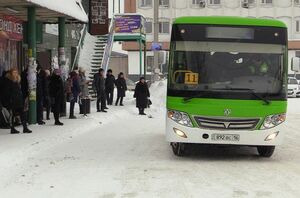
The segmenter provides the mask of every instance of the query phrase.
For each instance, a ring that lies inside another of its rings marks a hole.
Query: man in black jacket
[[[107,102],[108,105],[112,105],[113,102],[114,92],[115,77],[112,75],[112,71],[110,68],[107,72],[107,76],[105,82],[105,90],[106,94]]]
[[[115,84],[117,88],[117,99],[115,105],[117,106],[120,100],[120,106],[124,106],[123,103],[123,99],[125,96],[126,91],[127,89],[126,80],[124,79],[124,75],[121,71],[120,74],[119,73],[118,78],[115,82]]]
[[[96,91],[97,95],[97,112],[108,112],[104,109],[106,109],[106,101],[105,86],[104,71],[103,69],[99,69],[99,72],[94,75],[93,85],[93,89]],[[100,108],[100,104],[101,102],[101,106]]]

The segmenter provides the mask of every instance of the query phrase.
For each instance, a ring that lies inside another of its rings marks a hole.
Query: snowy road
[[[277,149],[272,159],[265,159],[257,157],[256,149],[247,147],[237,148],[213,148],[199,147],[192,152],[191,156],[180,158],[174,156],[169,145],[164,141],[164,113],[159,98],[164,97],[164,91],[162,87],[153,87],[152,93],[158,97],[153,98],[153,104],[160,104],[150,111],[154,118],[141,117],[136,115],[136,110],[131,99],[125,102],[126,107],[111,107],[109,114],[92,113],[89,118],[81,118],[76,121],[64,120],[66,126],[60,127],[52,127],[52,122],[45,126],[33,126],[34,134],[9,135],[7,130],[1,130],[0,135],[0,198],[7,198],[21,197],[26,198],[88,198],[143,197],[257,197],[262,198],[269,197],[300,198],[300,135],[298,131],[300,127],[300,99],[290,99],[289,104],[288,122],[286,127],[287,137],[283,145]]]

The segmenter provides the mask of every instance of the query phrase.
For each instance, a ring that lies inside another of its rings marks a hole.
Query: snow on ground
[[[160,82],[151,87],[153,107],[145,112],[152,114],[153,118],[138,116],[131,93],[128,92],[124,107],[111,106],[108,114],[96,113],[94,108],[88,118],[81,117],[76,120],[64,119],[65,127],[54,127],[51,120],[46,126],[30,126],[34,130],[33,134],[10,135],[8,130],[1,130],[0,135],[0,198],[24,197],[33,198],[94,198],[133,197],[233,197],[257,197],[261,198],[270,197],[300,197],[300,149],[298,128],[300,127],[300,99],[289,99],[289,105],[288,120],[286,128],[287,138],[283,145],[277,148],[276,152],[272,158],[268,159],[259,158],[254,148],[243,147],[225,148],[200,147],[195,149],[190,156],[182,158],[174,156],[169,145],[165,142],[164,135],[165,112],[164,107],[166,82]]]

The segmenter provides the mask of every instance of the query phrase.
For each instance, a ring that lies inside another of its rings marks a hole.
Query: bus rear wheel
[[[258,152],[261,157],[271,157],[273,155],[275,148],[275,146],[258,146],[257,149]]]
[[[184,156],[185,154],[185,145],[184,143],[172,142],[171,144],[174,155],[179,156]]]

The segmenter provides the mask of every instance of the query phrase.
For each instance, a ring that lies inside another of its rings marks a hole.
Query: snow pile
[[[85,36],[82,49],[80,51],[78,62],[78,66],[83,68],[85,69],[87,78],[89,78],[89,73],[91,73],[91,61],[95,52],[95,44],[97,40],[97,37],[95,36],[90,35],[87,31]]]
[[[62,0],[26,0],[26,1],[48,9],[59,13],[64,14],[68,16],[78,20],[82,22],[88,22],[88,17],[83,8],[81,1],[77,0],[63,0],[63,3]]]
[[[166,96],[167,90],[166,92],[167,84],[167,80],[161,80],[163,81],[159,81],[152,84],[149,91],[150,91],[150,98],[153,104],[153,107],[152,107],[155,112],[162,111],[166,110],[165,109],[166,100]]]

